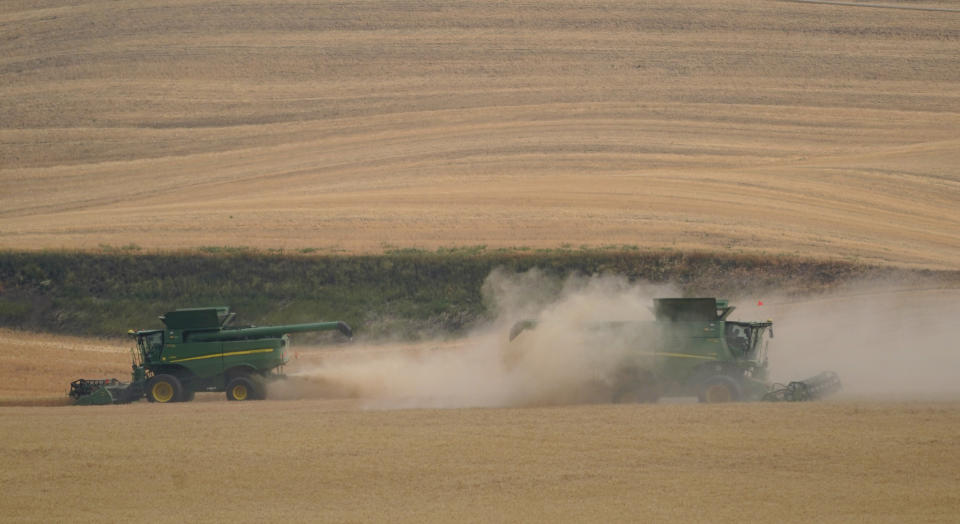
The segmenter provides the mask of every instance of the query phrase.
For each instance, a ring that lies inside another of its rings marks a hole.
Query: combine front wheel
[[[162,403],[176,402],[180,401],[182,394],[182,386],[179,380],[171,375],[161,374],[155,376],[148,381],[147,386],[147,396],[150,401]]]
[[[621,379],[615,387],[613,392],[612,399],[613,403],[657,403],[661,396],[660,386],[652,373],[645,371],[631,371],[626,374],[621,374]]]

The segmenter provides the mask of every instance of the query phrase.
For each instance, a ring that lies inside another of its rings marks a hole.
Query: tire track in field
[[[960,13],[960,9],[935,7],[913,6],[902,6],[886,4],[862,3],[834,1],[828,0],[780,0],[786,2],[804,4],[815,4],[848,7],[855,7],[881,9],[893,9],[919,11],[950,12]]]

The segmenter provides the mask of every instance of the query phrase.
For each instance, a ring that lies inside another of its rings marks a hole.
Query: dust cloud
[[[824,370],[837,371],[844,385],[844,391],[836,397],[888,400],[960,400],[960,347],[957,330],[960,313],[960,289],[898,289],[892,283],[858,283],[824,296],[801,298],[762,298],[764,306],[757,306],[757,300],[742,302],[734,314],[746,319],[774,319],[775,338],[771,341],[769,355],[771,379],[777,382],[804,379]]]
[[[652,297],[676,295],[670,287],[631,283],[624,278],[611,276],[577,276],[561,279],[533,270],[517,274],[495,269],[484,282],[482,293],[488,310],[494,312],[495,319],[460,342],[438,342],[399,349],[397,344],[382,345],[394,350],[378,350],[376,346],[361,346],[358,351],[344,350],[321,364],[288,374],[302,396],[304,390],[317,394],[349,395],[365,398],[374,408],[413,408],[496,407],[571,403],[609,400],[612,375],[622,358],[624,346],[585,333],[582,326],[591,322],[652,319]],[[512,342],[508,339],[511,327],[520,320],[536,320],[537,328],[523,333]]]
[[[574,276],[562,280],[535,269],[520,274],[497,270],[488,277],[481,290],[487,307],[496,318],[464,339],[413,344],[389,343],[363,344],[327,353],[289,373],[283,397],[359,398],[375,409],[420,408],[499,407],[610,401],[613,380],[629,344],[583,326],[601,322],[652,320],[652,298],[683,296],[675,287],[631,282],[616,276]],[[775,336],[769,344],[770,379],[783,383],[810,377],[826,369],[839,373],[845,389],[834,398],[871,398],[887,400],[960,399],[960,357],[953,328],[960,303],[960,290],[898,290],[888,286],[860,284],[826,295],[805,298],[778,297],[773,293],[730,300],[737,308],[730,320],[773,320]],[[509,334],[516,321],[534,319],[538,326],[509,341]]]

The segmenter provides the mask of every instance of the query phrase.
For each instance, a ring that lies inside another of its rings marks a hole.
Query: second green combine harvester
[[[768,383],[767,339],[773,336],[773,323],[769,321],[733,321],[728,318],[735,308],[726,301],[713,298],[663,298],[654,300],[654,321],[598,322],[579,326],[587,345],[583,351],[608,352],[601,360],[612,358],[619,361],[611,376],[603,378],[611,388],[611,400],[615,402],[628,401],[655,402],[663,396],[696,396],[702,402],[710,403],[751,400],[782,401],[803,401],[823,398],[841,389],[841,381],[834,372],[824,372],[811,378],[782,385]],[[527,320],[516,323],[510,334],[511,342],[523,332],[537,328],[537,321]],[[517,348],[511,351],[509,362],[521,358]]]
[[[102,404],[131,402],[146,396],[148,401],[161,403],[191,401],[196,392],[225,392],[228,400],[252,400],[266,398],[266,381],[280,376],[278,372],[288,360],[289,333],[336,330],[348,337],[352,337],[351,327],[340,321],[258,327],[228,327],[235,315],[226,307],[177,309],[161,316],[165,329],[130,331],[129,335],[136,340],[137,348],[133,350],[132,383],[122,383],[116,380],[77,380],[72,383],[70,394],[79,404]]]

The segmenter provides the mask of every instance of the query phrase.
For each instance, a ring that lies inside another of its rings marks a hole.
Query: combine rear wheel
[[[161,403],[178,402],[182,399],[183,389],[179,380],[171,375],[161,374],[155,376],[148,381],[147,386],[147,396],[149,401]]]
[[[613,403],[657,403],[661,396],[661,388],[656,378],[650,371],[631,366],[626,366],[618,372],[612,398]]]
[[[613,394],[612,399],[614,403],[656,403],[660,400],[661,394],[658,384],[643,384],[627,389],[622,389],[616,390]]]
[[[731,377],[724,375],[717,375],[704,380],[701,384],[698,390],[698,398],[700,402],[707,403],[713,403],[736,402],[742,397],[742,389],[739,383]]]
[[[263,398],[259,384],[251,378],[246,376],[241,376],[234,378],[228,382],[226,389],[226,396],[228,400],[234,401],[259,400]]]

